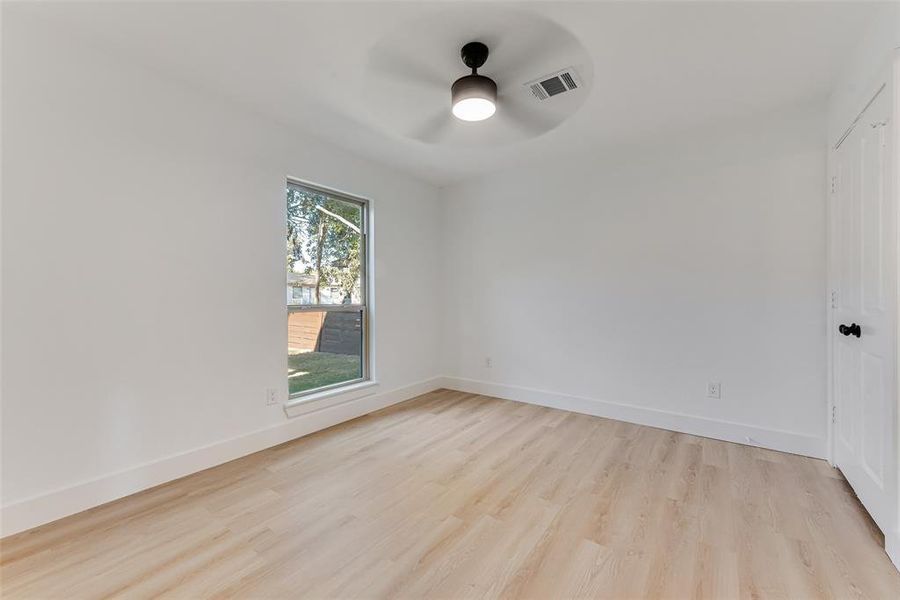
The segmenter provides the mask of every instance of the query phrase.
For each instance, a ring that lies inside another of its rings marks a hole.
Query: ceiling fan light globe
[[[489,118],[496,112],[496,104],[489,99],[472,97],[463,99],[453,104],[452,111],[454,116],[458,119],[471,122],[484,120]]]

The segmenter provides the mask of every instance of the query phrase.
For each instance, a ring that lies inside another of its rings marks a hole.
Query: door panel
[[[834,326],[856,324],[861,325],[859,337],[834,332],[834,460],[877,524],[884,530],[894,526],[896,499],[896,465],[892,424],[896,418],[896,350],[896,207],[890,192],[890,139],[886,125],[890,114],[890,87],[885,87],[833,155],[832,226],[834,249],[834,288],[838,292],[834,306]]]
[[[884,242],[882,234],[883,214],[883,196],[880,192],[879,177],[883,172],[880,163],[880,142],[871,134],[860,139],[860,152],[862,159],[859,165],[859,195],[862,205],[862,270],[862,306],[864,314],[884,313],[883,298],[883,262]]]
[[[885,421],[883,417],[886,406],[884,394],[884,385],[885,371],[882,358],[863,352],[861,362],[861,379],[863,383],[860,439],[862,446],[861,463],[877,486],[883,487]]]
[[[860,388],[859,381],[859,353],[854,350],[847,341],[841,339],[838,343],[838,349],[836,362],[838,379],[837,412],[842,417],[837,420],[839,441],[848,448],[852,448],[856,445],[855,422],[855,411],[851,409],[859,402],[858,397]]]
[[[839,258],[841,265],[839,284],[841,305],[843,309],[849,312],[856,312],[860,309],[859,296],[859,229],[858,224],[859,218],[857,186],[857,171],[855,162],[847,160],[847,152],[844,148],[850,140],[846,140],[838,154],[839,161],[837,165],[836,190],[839,209],[839,224],[837,231],[840,242]]]

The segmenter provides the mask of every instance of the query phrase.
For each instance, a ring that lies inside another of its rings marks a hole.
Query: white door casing
[[[891,531],[896,527],[897,481],[895,426],[897,412],[896,349],[897,305],[897,212],[892,179],[893,141],[889,124],[892,111],[890,86],[885,85],[861,115],[858,122],[833,153],[831,203],[833,246],[833,369],[833,459],[882,531]]]

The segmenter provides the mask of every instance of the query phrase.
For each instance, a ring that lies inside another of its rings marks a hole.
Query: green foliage
[[[361,235],[351,225],[361,229],[361,208],[357,205],[342,201],[312,190],[289,187],[287,191],[287,249],[286,258],[288,271],[318,275],[320,285],[339,285],[345,298],[358,290],[361,259],[360,246]]]

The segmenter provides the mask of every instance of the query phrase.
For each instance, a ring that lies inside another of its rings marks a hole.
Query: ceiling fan
[[[523,93],[518,85],[513,90],[508,86],[499,86],[492,78],[479,74],[478,70],[488,61],[489,49],[485,43],[473,41],[462,46],[460,53],[463,64],[472,70],[471,74],[456,79],[450,87],[450,111],[445,105],[435,109],[433,116],[411,131],[411,137],[430,143],[439,142],[449,135],[455,128],[494,117],[498,121],[497,126],[512,128],[526,135],[541,133],[552,127],[551,118],[532,106],[527,93]]]
[[[454,116],[464,121],[480,121],[492,117],[496,110],[497,92],[497,85],[493,80],[477,73],[477,69],[484,65],[488,57],[489,51],[487,46],[481,42],[473,41],[464,45],[461,50],[461,57],[464,64],[473,70],[471,74],[460,78],[454,82],[451,88],[452,112]]]
[[[458,54],[446,52],[448,42],[454,45],[460,40],[459,32],[472,28],[469,11],[447,11],[438,19],[431,15],[414,24],[404,23],[396,32],[386,36],[370,50],[364,88],[371,108],[383,124],[402,136],[430,144],[445,143],[457,146],[497,145],[534,137],[550,130],[578,108],[585,94],[574,94],[561,101],[544,102],[534,94],[530,84],[537,78],[555,73],[569,65],[586,64],[584,49],[573,36],[553,23],[524,11],[497,10],[484,13],[478,32],[457,47]]]

